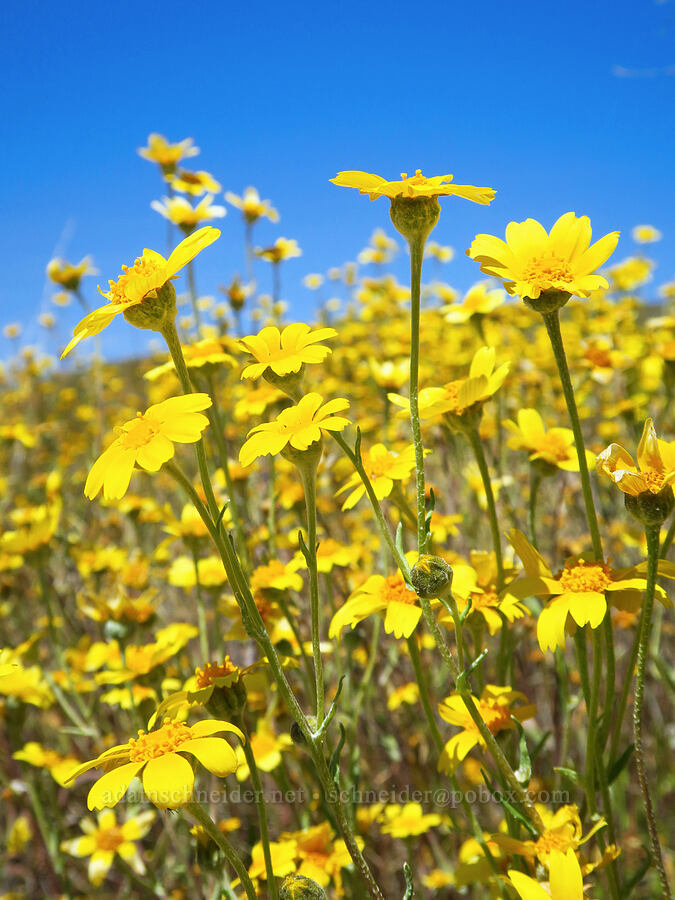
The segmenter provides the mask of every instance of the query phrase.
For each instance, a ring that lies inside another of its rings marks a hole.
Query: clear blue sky
[[[210,170],[225,188],[238,192],[251,183],[281,211],[281,224],[260,229],[261,243],[280,235],[297,238],[305,255],[286,266],[284,293],[294,319],[306,316],[313,296],[301,286],[302,276],[354,258],[378,224],[389,228],[387,200],[374,202],[327,182],[339,169],[359,168],[392,177],[420,166],[426,174],[454,173],[457,181],[496,187],[498,196],[489,209],[449,197],[434,237],[459,251],[446,271],[450,281],[464,289],[479,272],[462,254],[478,230],[501,234],[508,220],[535,216],[548,226],[564,210],[589,214],[598,235],[618,227],[623,233],[616,260],[636,251],[628,233],[634,224],[648,222],[663,230],[665,240],[651,249],[659,264],[653,286],[675,277],[675,215],[673,166],[675,63],[675,2],[502,2],[341,3],[196,0],[192,3],[79,0],[4,0],[0,14],[1,115],[3,172],[1,229],[0,322],[24,321],[27,339],[37,340],[36,315],[50,306],[43,268],[56,249],[74,261],[91,252],[106,284],[147,245],[163,251],[166,224],[148,205],[164,192],[155,167],[135,154],[152,130],[176,140],[192,135],[203,153],[187,164]],[[200,259],[199,290],[210,294],[241,265],[241,222],[235,210],[229,210],[221,240]],[[145,343],[120,321],[106,332],[102,345],[109,356]],[[61,314],[63,339],[79,316],[73,307]],[[88,279],[87,292],[94,301],[95,279]],[[0,335],[0,359],[10,351]]]

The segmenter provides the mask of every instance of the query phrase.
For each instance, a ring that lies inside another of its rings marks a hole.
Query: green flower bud
[[[413,240],[426,239],[438,222],[441,209],[437,197],[396,197],[391,200],[390,217],[395,228],[409,241]]]
[[[319,439],[308,446],[306,450],[299,450],[291,446],[290,441],[281,451],[281,455],[302,471],[309,471],[315,473],[322,454],[323,446],[323,440]]]
[[[177,310],[175,289],[170,279],[156,291],[155,296],[149,294],[138,304],[123,311],[124,318],[135,327],[148,330],[161,331],[166,321],[175,319]]]
[[[450,591],[453,578],[453,571],[451,566],[442,558],[425,554],[420,556],[411,571],[411,580],[416,593],[424,599],[434,599],[445,595]]]
[[[327,896],[324,890],[317,882],[303,875],[288,875],[284,881],[281,887],[279,896],[281,900],[326,900]]]
[[[572,295],[568,292],[554,289],[550,289],[542,292],[536,300],[525,296],[521,298],[527,307],[538,313],[543,314],[550,313],[560,309],[569,301]]]
[[[672,487],[669,483],[657,493],[649,491],[644,491],[637,495],[625,494],[625,507],[627,511],[645,525],[662,525],[670,515],[675,507],[675,498]]]

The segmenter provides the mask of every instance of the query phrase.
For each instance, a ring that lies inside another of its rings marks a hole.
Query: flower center
[[[132,738],[128,741],[130,750],[129,757],[130,762],[139,762],[158,758],[173,752],[192,737],[190,728],[178,721],[168,721],[155,731],[146,734],[141,729],[137,739]]]
[[[648,490],[653,493],[659,493],[663,486],[664,480],[664,474],[656,472],[650,471],[641,473],[647,485]]]
[[[130,297],[127,288],[134,286],[134,294],[139,294],[138,288],[146,281],[148,286],[139,292],[142,296],[154,288],[159,286],[158,282],[162,283],[163,279],[159,279],[160,267],[155,260],[145,254],[137,258],[133,266],[122,265],[123,273],[116,282],[109,281],[109,300],[114,303],[123,303],[135,298]]]
[[[484,608],[491,608],[499,606],[499,598],[496,592],[492,591],[487,591],[481,594],[477,593],[472,593],[471,596],[472,609],[478,610]]]
[[[370,457],[367,464],[368,474],[371,479],[377,478],[386,475],[391,466],[394,459],[392,454],[388,453],[384,456],[375,458]]]
[[[573,279],[573,273],[567,261],[551,253],[547,255],[533,258],[529,262],[525,267],[523,273],[523,280],[535,285],[544,290],[552,286],[557,287],[561,284],[569,284]]]
[[[571,845],[570,840],[562,834],[553,832],[545,832],[536,842],[537,854],[548,853],[554,851],[558,851],[565,852]]]
[[[426,184],[428,180],[426,177],[421,174],[421,169],[417,169],[414,176],[408,179],[407,173],[401,173],[401,181],[409,181],[409,183],[421,185],[422,184]]]
[[[557,461],[563,461],[569,457],[568,446],[563,437],[557,434],[547,433],[537,438],[536,450]]]
[[[598,592],[603,593],[612,581],[606,566],[584,562],[580,560],[578,565],[565,568],[560,576],[560,583],[563,590],[573,593]]]
[[[121,829],[117,825],[99,832],[96,836],[96,844],[98,850],[111,851],[115,851],[124,841],[124,837]]]
[[[491,733],[494,734],[501,730],[510,723],[511,715],[509,707],[504,705],[494,705],[493,704],[480,702],[480,714]]]
[[[592,346],[587,349],[584,355],[586,360],[596,367],[603,368],[607,368],[612,367],[612,362],[609,350],[599,347],[594,347]]]
[[[416,605],[418,600],[417,595],[406,587],[405,583],[400,573],[395,575],[386,577],[382,591],[383,597],[387,604],[395,602],[410,605]]]
[[[137,412],[137,419],[126,431],[122,429],[123,437],[122,444],[125,449],[137,449],[149,443],[156,435],[159,429],[150,421],[144,418],[143,413]]]
[[[207,663],[203,668],[198,667],[195,672],[197,680],[197,687],[200,689],[210,686],[214,679],[228,676],[237,672],[238,667],[232,663],[228,655],[224,660],[222,664],[215,663]]]

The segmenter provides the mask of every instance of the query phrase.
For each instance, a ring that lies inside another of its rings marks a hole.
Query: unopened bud
[[[628,512],[645,525],[662,525],[670,515],[675,507],[675,498],[671,485],[667,484],[657,493],[647,490],[642,492],[637,495],[625,494],[625,506]]]
[[[323,888],[315,881],[304,875],[288,875],[284,881],[280,890],[280,900],[326,900],[326,894]]]
[[[411,578],[412,584],[417,594],[424,599],[434,599],[445,595],[450,591],[453,578],[453,569],[443,558],[425,554],[420,556],[411,570]]]
[[[570,299],[572,295],[568,292],[554,289],[550,289],[541,292],[539,297],[535,299],[524,297],[521,298],[527,307],[543,315],[561,309]]]

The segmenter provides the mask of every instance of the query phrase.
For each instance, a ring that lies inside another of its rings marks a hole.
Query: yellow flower
[[[268,368],[277,375],[281,376],[299,372],[303,364],[320,363],[332,352],[330,348],[315,345],[319,342],[337,336],[337,331],[332,328],[321,328],[311,332],[310,326],[303,323],[295,323],[285,327],[281,333],[276,326],[267,326],[256,335],[250,335],[240,339],[240,345],[254,357],[256,362],[247,366],[242,373],[242,378],[256,379],[265,373]]]
[[[177,721],[166,721],[157,729],[148,733],[139,730],[138,738],[131,738],[127,743],[114,746],[78,768],[70,776],[68,781],[72,781],[91,768],[100,767],[106,770],[89,791],[87,805],[90,810],[115,806],[124,796],[132,779],[142,772],[143,788],[149,800],[160,808],[177,808],[190,802],[194,785],[194,773],[192,767],[182,753],[190,753],[209,771],[220,778],[236,772],[238,763],[235,752],[225,739],[213,735],[222,732],[232,732],[244,741],[244,735],[236,726],[223,721],[208,719],[189,726]]]
[[[202,432],[209,423],[208,418],[200,412],[212,405],[211,397],[201,392],[168,399],[147,409],[145,413],[138,413],[136,418],[129,420],[117,429],[118,436],[93,465],[86,482],[84,492],[89,499],[93,499],[103,487],[104,499],[119,499],[126,493],[135,464],[148,471],[155,472],[166,462],[174,456],[174,443],[193,443],[199,440]]]
[[[517,424],[507,419],[503,424],[514,436],[507,441],[510,448],[528,451],[530,461],[541,460],[565,471],[579,472],[578,457],[576,451],[572,429],[557,427],[546,430],[542,417],[535,408],[520,409],[517,416]],[[586,451],[588,465],[593,465],[596,456],[591,452]]]
[[[351,594],[345,603],[333,616],[329,630],[329,638],[338,637],[343,629],[350,624],[353,630],[356,625],[371,614],[385,612],[385,631],[389,634],[393,633],[395,638],[410,637],[420,620],[422,613],[417,594],[408,588],[400,572],[390,576],[371,575],[364,584]]]
[[[651,278],[651,273],[655,265],[651,260],[641,257],[628,257],[610,268],[607,273],[615,290],[624,291],[634,290],[648,282]]]
[[[169,173],[166,177],[166,179],[173,189],[179,192],[198,196],[206,192],[214,194],[218,193],[221,189],[220,183],[215,180],[211,174],[203,170],[194,172],[182,169],[174,173]]]
[[[495,370],[496,354],[495,348],[484,346],[476,352],[471,363],[468,377],[450,382],[442,387],[423,388],[419,393],[420,418],[424,419],[449,414],[454,417],[459,417],[476,404],[482,403],[494,394],[502,386],[510,367],[510,363],[504,363]],[[401,415],[409,415],[409,400],[404,397],[391,393],[387,395],[391,402],[398,406],[404,411]]]
[[[537,626],[537,637],[542,651],[565,648],[565,626],[569,614],[579,627],[590,625],[594,630],[601,624],[607,611],[606,592],[612,592],[615,602],[619,602],[624,591],[630,596],[635,590],[645,589],[645,579],[637,577],[637,569],[612,570],[604,561],[587,562],[582,559],[569,559],[564,568],[555,577],[537,550],[532,546],[522,532],[512,528],[509,534],[509,539],[525,567],[525,574],[507,586],[504,595],[522,600],[530,596],[551,599],[539,615]]]
[[[226,216],[225,206],[213,205],[213,194],[208,194],[193,207],[189,200],[182,196],[164,197],[162,201],[151,201],[151,208],[175,225],[189,233],[198,225],[203,222]]]
[[[632,230],[632,236],[635,242],[642,244],[656,242],[662,239],[662,233],[652,225],[637,225]]]
[[[88,876],[91,885],[98,886],[102,884],[117,854],[138,874],[144,874],[145,868],[135,843],[146,835],[152,826],[155,816],[154,812],[149,810],[130,817],[123,823],[119,824],[112,809],[99,812],[96,823],[90,818],[84,818],[79,823],[84,835],[78,838],[61,842],[60,850],[76,857],[89,857]]]
[[[426,245],[425,252],[425,256],[431,258],[436,258],[439,262],[444,263],[450,262],[454,257],[455,252],[453,248],[449,246],[444,246],[435,241],[431,241]]]
[[[182,268],[207,246],[214,242],[220,235],[220,231],[210,226],[206,226],[187,237],[175,248],[167,260],[155,251],[145,248],[141,257],[137,258],[133,266],[122,266],[123,273],[116,282],[109,281],[109,290],[106,294],[99,288],[99,292],[110,301],[108,305],[97,309],[85,316],[75,328],[73,337],[61,355],[63,359],[82,339],[98,334],[109,325],[116,315],[142,303],[146,300],[157,297],[157,292],[169,281],[177,277],[176,273]]]
[[[301,256],[302,252],[295,239],[287,239],[279,236],[272,246],[265,248],[256,247],[254,251],[256,255],[265,260],[272,263],[278,263],[282,260]]]
[[[282,752],[292,746],[292,740],[289,734],[275,735],[270,723],[265,718],[260,718],[257,723],[255,732],[250,735],[250,746],[259,769],[265,772],[271,772],[279,766],[282,760]],[[236,773],[237,781],[245,781],[249,775],[249,770],[243,750],[239,745],[236,751],[238,766]]]
[[[574,850],[590,839],[597,831],[607,825],[604,818],[599,819],[584,837],[577,805],[565,805],[552,813],[544,804],[536,804],[537,810],[544,825],[544,832],[535,840],[519,840],[507,835],[499,834],[492,835],[492,840],[509,853],[522,856],[532,861],[536,859],[543,865],[549,866],[552,854]]]
[[[36,741],[25,744],[23,748],[13,754],[13,758],[30,765],[48,770],[53,779],[60,785],[64,786],[68,776],[75,766],[79,765],[79,760],[73,756],[63,756],[56,751],[44,747]]]
[[[148,138],[148,146],[138,149],[139,156],[158,163],[165,172],[173,171],[177,163],[182,160],[199,154],[199,148],[193,146],[193,138],[188,138],[175,144],[170,144],[163,135],[156,133],[151,133]]]
[[[497,589],[498,574],[494,552],[471,550],[470,555],[470,565],[460,563],[453,563],[453,575],[452,590],[460,613],[465,613],[470,598],[471,603],[467,616],[480,615],[484,620],[491,635],[497,634],[502,627],[504,621],[513,622],[527,614],[527,608],[512,595],[499,595]],[[453,619],[447,610],[441,610],[438,620],[449,627],[454,627]],[[505,573],[507,578],[513,570],[507,565]]]
[[[425,834],[432,828],[442,824],[443,820],[439,814],[435,813],[424,814],[421,804],[414,802],[402,805],[394,804],[386,807],[384,811],[384,821],[381,827],[382,833],[390,835],[395,838],[406,838]]]
[[[376,443],[371,448],[362,450],[362,462],[377,498],[382,499],[388,497],[394,486],[394,482],[406,479],[415,468],[415,447],[411,444],[398,454],[390,451],[381,443]],[[348,490],[352,490],[342,505],[343,510],[352,509],[365,493],[365,488],[358,472],[354,472],[344,486],[337,492],[336,496]],[[426,456],[431,451],[425,451]]]
[[[402,704],[415,705],[419,700],[419,685],[415,682],[408,682],[395,689],[388,697],[387,702],[387,708],[391,711],[398,709]]]
[[[503,305],[506,299],[504,293],[501,289],[490,289],[489,283],[481,282],[470,288],[460,303],[451,303],[441,308],[445,321],[451,324],[460,324],[468,321],[477,315],[486,315]]]
[[[279,221],[279,215],[276,209],[271,206],[270,201],[266,200],[262,201],[256,188],[249,186],[244,191],[242,198],[228,190],[225,194],[225,199],[232,205],[241,211],[245,220],[248,224],[252,224],[260,218],[265,217],[275,223]]]
[[[620,232],[612,232],[591,245],[591,225],[588,216],[577,218],[574,212],[569,212],[558,218],[549,235],[540,223],[532,218],[520,223],[510,222],[506,229],[506,242],[492,235],[478,234],[466,254],[480,263],[482,273],[505,279],[505,288],[510,294],[537,300],[542,292],[553,290],[584,297],[601,287],[608,287],[607,279],[592,273],[608,259],[617,245]]]
[[[356,188],[362,194],[368,194],[371,201],[383,196],[393,199],[399,197],[422,198],[455,195],[487,206],[494,198],[496,192],[492,188],[450,184],[454,175],[435,176],[428,179],[421,174],[421,170],[417,169],[414,177],[408,178],[407,173],[401,173],[401,180],[389,182],[380,176],[356,170],[343,171],[330,181],[338,185]]]
[[[302,451],[321,439],[323,431],[340,432],[351,423],[348,419],[333,414],[349,408],[349,402],[345,399],[339,398],[323,403],[323,399],[318,393],[309,393],[301,398],[297,405],[284,409],[273,422],[260,424],[249,431],[247,440],[240,450],[239,459],[242,466],[249,466],[257,457],[279,454],[288,444],[292,448]]]
[[[61,258],[54,258],[47,264],[46,271],[47,276],[53,283],[58,284],[71,291],[77,291],[82,277],[88,275],[98,274],[98,270],[92,266],[92,257],[86,256],[77,264],[72,264]]]
[[[439,760],[438,769],[452,775],[459,765],[474,746],[478,745],[481,749],[485,749],[485,742],[464,703],[462,696],[458,693],[454,693],[439,705],[439,715],[446,721],[463,729],[460,733],[451,738],[446,744]],[[524,694],[513,690],[509,687],[487,684],[481,694],[480,700],[476,704],[481,717],[493,735],[503,730],[512,730],[516,728],[514,718],[521,722],[536,715],[536,705],[512,705],[519,700],[526,700]]]
[[[219,366],[223,364],[234,366],[235,360],[224,348],[225,344],[222,338],[209,337],[193,343],[182,346],[183,355],[188,368],[200,368],[204,366]],[[171,359],[165,363],[157,366],[145,373],[144,377],[149,380],[154,381],[167,372],[175,372],[175,365]]]
[[[648,418],[645,422],[641,439],[637,451],[637,465],[629,453],[620,445],[613,443],[597,456],[597,470],[605,474],[626,494],[637,496],[643,492],[658,493],[666,486],[675,482],[675,441],[666,442],[657,438],[652,418]]]
[[[590,900],[584,892],[582,875],[579,863],[573,850],[569,848],[566,853],[558,851],[551,854],[548,891],[536,880],[515,870],[509,870],[507,874],[522,900]]]
[[[20,815],[15,820],[11,827],[7,836],[6,849],[9,856],[15,856],[20,854],[33,837],[33,831],[29,820],[25,815]]]

